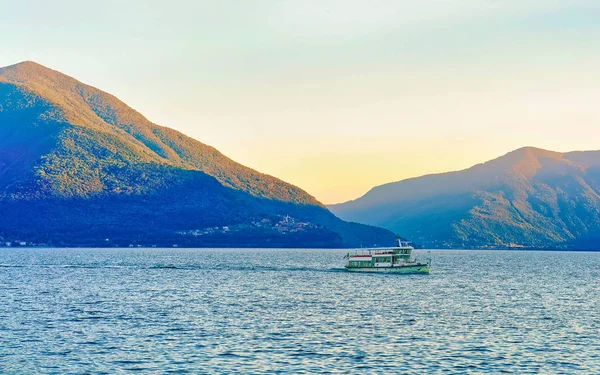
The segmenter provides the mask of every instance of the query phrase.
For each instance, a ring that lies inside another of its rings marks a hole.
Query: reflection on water
[[[262,373],[336,372],[353,373],[597,373],[600,368],[600,290],[600,253],[432,251],[432,275],[383,275],[340,272],[344,250],[32,249],[0,249],[0,373],[28,374],[103,373]]]

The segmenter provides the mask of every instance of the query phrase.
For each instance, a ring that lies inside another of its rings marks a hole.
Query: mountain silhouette
[[[261,246],[334,247],[367,245],[393,242],[393,234],[386,230],[342,221],[329,212],[319,201],[298,187],[244,166],[226,157],[216,149],[172,129],[154,124],[114,96],[33,62],[25,62],[0,69],[0,237],[7,241],[18,240],[69,246],[144,244],[195,246]]]
[[[498,158],[462,171],[428,175],[387,184],[373,188],[367,194],[353,201],[330,206],[331,211],[343,219],[385,227],[428,247],[439,248],[465,247],[470,248],[501,247],[561,248],[594,249],[600,248],[600,152],[592,151],[561,153],[526,146]]]

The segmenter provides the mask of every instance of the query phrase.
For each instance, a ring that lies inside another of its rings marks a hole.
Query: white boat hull
[[[413,265],[394,266],[392,267],[388,266],[384,267],[345,267],[346,270],[350,272],[375,273],[384,273],[407,274],[430,274],[430,264],[415,264]]]

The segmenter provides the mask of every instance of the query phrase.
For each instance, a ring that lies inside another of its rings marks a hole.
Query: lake
[[[474,373],[567,374],[600,372],[600,253],[489,251],[432,251],[432,273],[428,275],[391,275],[347,273],[340,270],[346,250],[130,249],[32,249],[0,248],[0,374],[139,374],[304,373],[411,373],[434,374]]]

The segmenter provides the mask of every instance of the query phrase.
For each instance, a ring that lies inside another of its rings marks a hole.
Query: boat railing
[[[431,253],[429,250],[426,255],[417,257],[416,258],[415,256],[413,261],[416,263],[424,263],[428,265],[431,265]],[[422,260],[424,257],[424,261]]]

